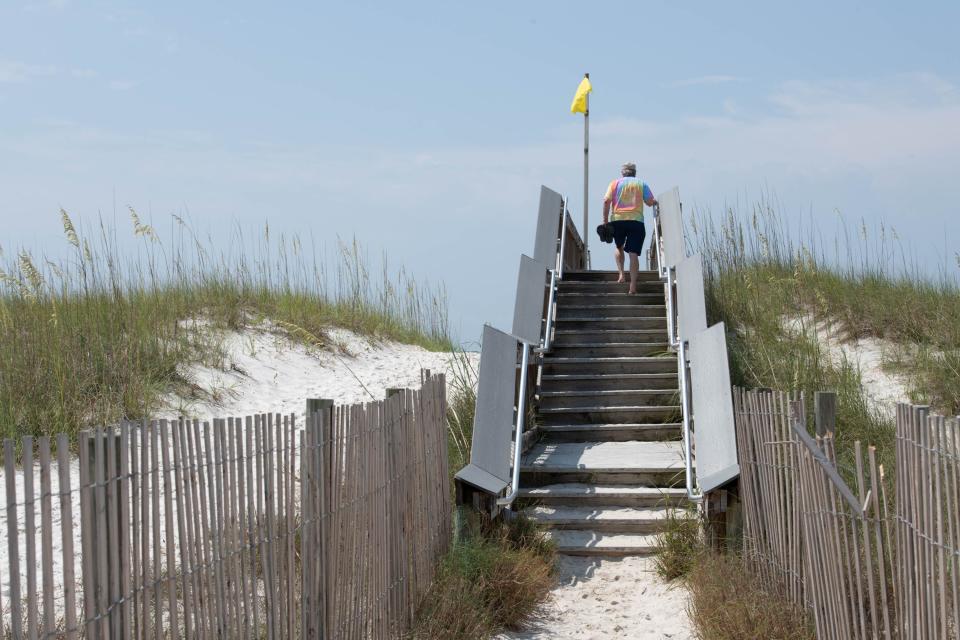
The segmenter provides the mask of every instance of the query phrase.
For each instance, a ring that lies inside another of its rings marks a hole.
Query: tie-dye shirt
[[[611,213],[610,217],[611,221],[626,220],[643,220],[643,211],[644,201],[653,197],[649,186],[637,177],[622,177],[611,182],[606,192],[604,199],[604,203],[611,203]]]

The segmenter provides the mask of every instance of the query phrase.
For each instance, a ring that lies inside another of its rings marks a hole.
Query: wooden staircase
[[[616,283],[617,273],[609,271],[566,272],[558,288],[555,338],[550,351],[544,357],[536,421],[543,436],[522,460],[519,498],[525,514],[548,529],[561,553],[580,555],[641,555],[653,553],[655,534],[662,529],[669,508],[686,504],[676,355],[669,351],[663,286],[655,271],[641,271],[637,295],[627,295],[627,285]]]

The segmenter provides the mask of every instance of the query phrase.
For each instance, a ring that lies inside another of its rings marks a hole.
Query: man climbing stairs
[[[558,288],[554,342],[544,357],[536,419],[543,436],[526,455],[521,466],[520,495],[525,514],[549,530],[561,553],[583,555],[644,555],[654,551],[654,535],[662,529],[669,508],[686,503],[676,355],[669,350],[663,286],[655,271],[641,271],[638,294],[626,294],[626,285],[616,283],[616,271],[567,271]]]

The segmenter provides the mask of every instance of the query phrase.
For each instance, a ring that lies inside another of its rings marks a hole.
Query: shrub
[[[426,640],[483,640],[504,629],[518,629],[530,620],[554,583],[554,548],[530,521],[520,516],[508,522],[490,522],[473,518],[468,525],[466,535],[457,543],[443,560],[434,581],[419,610],[411,637]]]
[[[754,640],[761,639],[794,640],[812,640],[815,636],[811,623],[805,612],[778,594],[769,592],[744,566],[740,558],[736,556],[706,553],[699,556],[687,579],[690,595],[688,610],[699,637],[705,640]]]
[[[669,510],[664,530],[656,535],[656,554],[654,562],[658,575],[665,580],[670,581],[687,576],[699,556],[704,550],[701,522],[694,512],[683,510]]]

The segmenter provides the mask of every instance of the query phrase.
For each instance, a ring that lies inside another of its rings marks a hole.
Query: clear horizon
[[[892,2],[867,4],[815,2],[794,6],[649,3],[629,11],[621,4],[526,3],[459,6],[444,4],[320,7],[302,2],[268,10],[244,1],[225,9],[190,5],[137,8],[117,2],[52,0],[5,3],[0,17],[0,247],[55,255],[64,249],[59,207],[89,228],[101,214],[125,234],[128,205],[163,230],[173,214],[187,216],[198,229],[226,242],[235,225],[253,230],[268,220],[273,230],[328,240],[357,236],[373,256],[385,252],[421,280],[446,282],[454,331],[465,341],[478,341],[483,321],[509,329],[519,254],[531,253],[539,184],[568,194],[575,221],[582,213],[582,117],[569,114],[570,99],[584,71],[591,73],[591,227],[598,222],[602,192],[623,161],[634,161],[656,194],[678,184],[685,206],[718,212],[771,196],[785,215],[834,233],[838,210],[851,224],[894,227],[929,272],[957,268],[953,218],[960,189],[954,174],[960,161],[960,47],[953,36],[960,5],[930,2],[922,10]],[[592,235],[595,267],[614,264]]]

